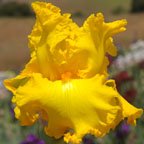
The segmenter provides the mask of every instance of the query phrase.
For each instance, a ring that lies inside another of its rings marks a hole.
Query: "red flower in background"
[[[133,87],[134,77],[130,75],[129,74],[127,71],[123,71],[119,73],[114,77],[118,91],[121,93],[124,93],[122,94],[125,99],[129,102],[132,103],[134,100],[137,94],[137,92],[135,88]],[[129,87],[127,89],[126,86],[128,83]],[[124,89],[125,87],[126,89],[126,90]]]
[[[134,100],[137,94],[137,93],[136,89],[132,88],[128,90],[125,92],[124,98],[129,102],[132,103]]]
[[[129,81],[133,80],[133,77],[129,75],[130,74],[126,71],[123,71],[119,73],[115,76],[115,79],[116,83],[121,83],[125,81]]]
[[[144,69],[144,60],[139,63],[139,67],[140,69]]]
[[[119,87],[124,83],[129,81],[133,81],[134,79],[132,76],[131,77],[127,71],[123,71],[119,73],[114,77],[117,87],[118,91],[119,89]]]

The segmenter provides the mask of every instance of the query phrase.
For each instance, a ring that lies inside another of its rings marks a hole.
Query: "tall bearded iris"
[[[113,56],[116,56],[116,49],[113,43],[112,36],[125,30],[126,20],[121,20],[105,24],[103,15],[101,13],[90,15],[81,28],[70,19],[70,14],[61,14],[60,9],[50,3],[38,2],[34,2],[32,6],[36,14],[36,22],[33,28],[32,32],[29,36],[29,46],[31,50],[31,59],[22,72],[16,77],[5,81],[5,85],[9,90],[13,92],[13,96],[12,101],[15,105],[15,117],[20,120],[21,125],[31,125],[40,118],[47,122],[45,129],[47,135],[57,138],[64,136],[64,140],[67,142],[71,142],[75,144],[79,144],[83,136],[88,133],[97,136],[95,137],[103,136],[111,129],[113,129],[122,119],[127,118],[129,124],[135,124],[135,120],[142,114],[142,110],[134,107],[122,98],[116,89],[114,80],[107,80],[107,67],[109,62],[106,56],[107,53]]]

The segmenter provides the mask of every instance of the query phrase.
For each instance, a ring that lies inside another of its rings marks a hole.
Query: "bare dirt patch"
[[[34,19],[32,18],[24,18],[26,19],[20,18],[17,19],[13,18],[1,18],[0,21],[0,70],[18,70],[22,68],[26,62],[28,62],[30,56],[29,55],[28,41],[27,37],[29,33],[30,34],[32,27],[34,23]],[[135,39],[144,39],[144,13],[140,13],[142,14],[128,15],[130,14],[118,16],[109,16],[107,17],[107,21],[115,20],[117,19],[126,18],[128,22],[127,29],[127,31],[122,33],[115,36],[115,42],[122,45],[126,47]],[[86,18],[75,18],[75,21],[80,25],[84,22],[82,21]]]

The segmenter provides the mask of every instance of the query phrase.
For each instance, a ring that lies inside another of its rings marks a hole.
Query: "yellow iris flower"
[[[112,36],[125,30],[126,20],[120,20],[105,24],[103,15],[101,13],[90,15],[81,28],[70,19],[70,14],[61,14],[60,9],[50,3],[38,2],[34,2],[32,6],[36,14],[36,22],[33,28],[32,32],[29,36],[29,46],[31,50],[31,59],[21,74],[14,78],[5,80],[5,85],[9,90],[13,92],[13,96],[12,101],[15,105],[15,112],[16,118],[20,120],[21,125],[31,125],[40,118],[47,122],[45,129],[47,135],[57,138],[64,136],[64,141],[79,144],[83,136],[88,133],[96,136],[97,137],[103,136],[116,126],[120,121],[127,118],[129,124],[135,124],[136,118],[140,117],[142,113],[142,110],[136,108],[130,104],[117,92],[114,80],[108,80],[107,67],[109,62],[105,54],[107,53],[115,57],[116,53],[116,49],[113,43]]]

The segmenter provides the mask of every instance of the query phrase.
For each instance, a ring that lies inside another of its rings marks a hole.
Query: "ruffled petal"
[[[66,142],[70,142],[79,144],[83,136],[88,133],[92,134],[96,136],[104,136],[109,130],[114,128],[120,121],[127,117],[128,117],[128,122],[134,122],[136,118],[140,117],[142,110],[134,107],[126,102],[118,93],[114,87],[114,83],[112,80],[106,81],[104,75],[97,75],[90,79],[79,79],[63,81],[59,80],[54,82],[50,81],[46,78],[43,78],[41,74],[34,73],[24,84],[20,84],[17,88],[14,94],[13,101],[16,105],[15,111],[16,117],[20,120],[22,125],[30,125],[34,123],[38,119],[42,119],[46,121],[47,125],[45,126],[45,130],[48,135],[58,138],[65,135],[64,139]],[[68,133],[65,132],[68,131]]]
[[[55,26],[59,21],[60,15],[60,9],[56,7],[49,3],[48,4],[41,2],[34,2],[36,3],[32,3],[32,6],[36,14],[36,22],[33,28],[32,32],[29,36],[29,45],[32,50],[32,51],[36,49],[36,45],[40,42],[42,36],[43,30],[44,32],[44,27],[46,24],[47,23],[49,23],[49,25],[47,24],[50,27],[47,27],[48,31],[50,32]]]
[[[121,20],[109,23],[105,23],[103,15],[100,12],[96,15],[92,15],[87,19],[82,27],[78,27],[78,25],[73,22],[70,18],[70,14],[61,14],[60,9],[56,7],[49,3],[37,2],[32,5],[34,10],[36,14],[36,23],[32,31],[32,32],[29,36],[29,46],[32,50],[32,56],[34,52],[38,61],[41,73],[50,80],[56,80],[61,79],[61,75],[66,72],[71,72],[73,78],[89,78],[93,76],[98,73],[105,74],[107,73],[107,67],[109,62],[106,56],[106,52],[113,56],[115,56],[117,52],[113,42],[112,35],[116,34],[125,30],[124,26],[126,25],[126,20]]]
[[[104,20],[104,16],[101,14],[103,13],[99,13],[95,15],[94,14],[90,15],[86,21],[84,22],[83,29],[87,34],[87,39],[91,39],[92,42],[95,48],[95,52],[91,56],[91,63],[94,65],[91,65],[90,72],[91,70],[94,76],[96,73],[100,73],[103,74],[107,72],[107,68],[108,62],[107,63],[106,53],[108,53],[113,56],[115,56],[117,52],[116,49],[115,45],[114,47],[112,36],[116,34],[125,30],[125,25],[127,24],[126,20],[120,20],[113,22],[109,23],[105,23]],[[105,64],[105,69],[104,67]]]
[[[30,36],[29,34],[29,46],[33,49],[31,54],[35,53],[37,57],[37,60],[39,64],[41,72],[46,77],[51,80],[53,80],[60,79],[62,74],[66,71],[69,71],[69,65],[75,62],[74,61],[70,59],[74,59],[71,57],[76,57],[75,54],[78,55],[80,50],[74,47],[75,41],[75,37],[79,36],[79,27],[69,18],[71,14],[66,14],[60,15],[60,10],[56,7],[49,3],[48,4],[40,2],[35,2],[37,3],[33,3],[33,8],[36,14],[36,23],[31,34]],[[75,71],[76,74],[76,70],[72,70]],[[75,34],[77,33],[78,35]],[[83,56],[83,51],[82,54]]]

